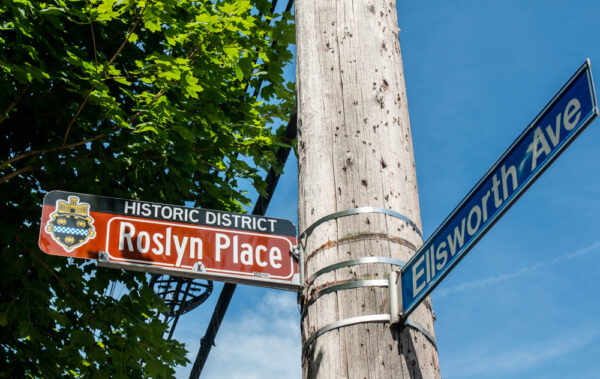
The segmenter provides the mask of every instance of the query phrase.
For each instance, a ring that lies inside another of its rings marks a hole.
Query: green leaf
[[[159,20],[155,19],[149,19],[144,22],[144,26],[151,32],[157,32],[161,30],[161,25]]]
[[[141,133],[149,131],[153,132],[155,134],[159,134],[158,131],[155,126],[150,122],[146,122],[148,123],[144,123],[137,125],[135,132],[137,133]]]
[[[97,11],[100,14],[107,13],[111,11],[112,11],[112,9],[116,0],[103,0],[101,4],[98,6]]]
[[[114,80],[118,83],[129,86],[130,85],[133,83],[124,78],[120,77],[115,77],[117,78],[111,78]]]
[[[64,13],[65,13],[66,9],[65,8],[53,7],[48,7],[40,10],[40,14],[48,16],[51,15],[60,15]]]
[[[235,67],[235,75],[237,79],[241,81],[244,77],[244,75],[241,69],[237,64]]]
[[[239,56],[239,52],[240,52],[239,48],[235,46],[229,46],[223,48],[224,53],[230,58],[236,58]]]

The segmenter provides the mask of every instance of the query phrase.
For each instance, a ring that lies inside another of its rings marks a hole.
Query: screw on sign
[[[138,201],[57,191],[53,191],[45,195],[39,241],[40,249],[49,254],[88,259],[97,259],[101,265],[141,271],[256,285],[297,291],[299,285],[298,266],[291,253],[296,243],[296,228],[289,220]]]

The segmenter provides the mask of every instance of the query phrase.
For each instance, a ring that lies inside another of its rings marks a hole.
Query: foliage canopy
[[[0,365],[5,366],[0,376],[11,377],[33,376],[160,377],[172,375],[174,366],[185,361],[183,344],[162,338],[167,327],[156,318],[164,305],[158,300],[142,274],[96,268],[94,263],[48,256],[36,248],[43,194],[54,189],[177,204],[192,202],[202,207],[239,211],[250,201],[240,186],[240,180],[250,181],[260,193],[265,189],[260,170],[278,164],[274,150],[286,143],[269,125],[288,119],[293,108],[293,86],[284,79],[283,68],[293,59],[289,49],[294,37],[292,14],[273,15],[266,0],[0,0],[0,127],[5,135],[0,141],[0,215]],[[121,287],[123,294],[112,292]]]

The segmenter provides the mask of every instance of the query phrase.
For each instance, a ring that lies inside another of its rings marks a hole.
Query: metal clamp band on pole
[[[365,287],[388,287],[389,281],[385,279],[380,279],[378,280],[367,280],[351,281],[343,282],[339,284],[334,284],[320,289],[314,292],[304,305],[303,304],[301,316],[302,319],[306,314],[307,308],[311,305],[319,298],[324,295],[343,290]]]
[[[389,322],[390,319],[389,314],[378,314],[372,315],[359,316],[337,321],[327,325],[321,328],[311,335],[306,341],[303,348],[303,354],[305,354],[308,348],[316,338],[332,330],[347,326],[361,323],[374,322]]]
[[[306,341],[303,348],[303,354],[305,354],[306,350],[316,338],[329,331],[345,326],[369,322],[391,322],[394,317],[393,313],[389,314],[384,314],[361,316],[340,320],[322,327],[310,336]],[[394,287],[392,281],[397,279],[398,273],[394,271],[390,276],[389,280],[374,280],[352,281],[326,287],[320,290],[312,297],[303,308],[301,317],[304,317],[308,306],[314,302],[323,295],[342,290],[354,288],[380,286],[385,286]],[[437,349],[437,343],[434,337],[430,334],[428,330],[418,323],[407,318],[402,325],[409,327],[419,332]],[[389,303],[393,302],[391,298]],[[392,309],[394,306],[390,305]],[[397,303],[395,307],[398,307]]]
[[[335,213],[324,217],[318,220],[311,225],[300,235],[299,240],[306,238],[313,232],[315,228],[325,222],[339,218],[351,215],[366,213],[378,213],[388,215],[402,220],[409,224],[417,233],[423,239],[422,233],[415,223],[406,216],[397,212],[388,209],[377,207],[359,207]]]
[[[338,269],[362,264],[373,263],[383,263],[390,264],[402,267],[407,263],[404,261],[386,257],[362,257],[339,262],[322,268],[312,275],[307,281],[304,288],[310,287],[316,279],[320,276],[324,274]]]
[[[412,320],[408,319],[407,318],[403,324],[414,329],[421,333],[427,339],[431,342],[433,346],[437,349],[437,343],[434,337],[430,334],[428,330],[426,329],[421,325]]]

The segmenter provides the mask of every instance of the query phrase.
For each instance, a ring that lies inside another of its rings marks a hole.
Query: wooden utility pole
[[[392,328],[385,318],[388,310],[388,287],[384,286],[388,273],[400,266],[388,263],[393,259],[406,262],[422,242],[417,186],[397,23],[395,1],[355,0],[296,0],[299,182],[299,225],[304,252],[304,289],[301,299],[302,304],[303,374],[305,378],[440,378],[433,326],[434,317],[429,298],[410,317],[408,327]],[[339,214],[311,229],[313,224],[324,217],[358,208],[358,214]],[[393,210],[395,215],[387,215],[382,209]],[[356,258],[373,257],[369,260]]]

